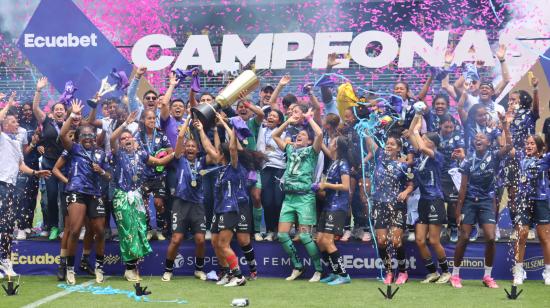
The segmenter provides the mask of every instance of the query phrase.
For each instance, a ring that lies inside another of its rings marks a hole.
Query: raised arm
[[[498,113],[499,118],[501,123],[502,123],[502,127],[504,136],[504,143],[501,147],[498,152],[498,156],[500,157],[504,157],[506,155],[511,151],[513,146],[512,141],[512,137],[509,129],[511,121],[513,121],[514,116],[512,112],[507,112],[506,115]]]
[[[115,154],[118,150],[118,140],[120,137],[122,133],[127,127],[130,123],[134,122],[137,116],[138,111],[132,111],[128,116],[125,122],[116,129],[115,130],[112,134],[109,141],[111,146],[111,151]]]
[[[450,77],[448,73],[442,81],[442,87],[448,94],[448,95],[454,99],[456,99],[457,95],[457,94],[454,88],[449,82],[450,78]],[[445,69],[449,69],[453,59],[453,53],[449,50],[448,49],[445,55],[445,63],[444,67]]]
[[[0,112],[0,127],[1,125],[1,124],[4,120],[9,110],[13,106],[14,102],[15,101],[11,98],[13,97],[15,92],[12,92],[12,94],[9,99],[7,103],[4,107]],[[1,130],[1,126],[0,128]]]
[[[420,100],[424,100],[429,90],[431,84],[433,80],[433,76],[432,75],[428,76],[428,77],[421,90],[417,97],[419,101]]]
[[[230,158],[230,162],[233,168],[237,168],[238,164],[238,151],[239,147],[237,138],[234,129],[231,129],[225,121],[223,117],[220,113],[216,113],[216,116],[220,122],[224,127],[226,131],[229,136],[229,146]]]
[[[220,156],[217,150],[216,149],[212,144],[209,139],[204,130],[204,128],[201,122],[197,120],[196,119],[193,123],[194,127],[198,130],[200,139],[202,146],[206,152],[207,153],[207,157],[209,161],[219,161]]]
[[[431,149],[426,146],[420,134],[420,132],[422,121],[422,115],[416,114],[411,124],[410,128],[411,134],[409,135],[409,139],[413,147],[424,154],[434,159],[435,154],[434,150]]]
[[[265,114],[263,110],[259,107],[253,104],[252,104],[248,101],[244,101],[243,104],[245,107],[249,109],[256,115],[255,120],[257,124],[261,124],[263,121],[265,117]]]
[[[539,107],[540,101],[538,92],[538,88],[539,80],[535,77],[533,76],[532,80],[531,78],[531,83],[533,87],[533,97],[532,112],[536,120],[537,119],[539,118]]]
[[[295,118],[294,120],[291,116],[289,119],[282,124],[272,132],[272,137],[275,143],[276,143],[280,150],[284,151],[286,147],[287,144],[290,143],[282,139],[281,136],[282,134],[291,123],[295,123]]]
[[[465,109],[464,107],[468,94],[466,90],[464,90],[461,95],[459,100],[457,104],[457,110],[459,114],[461,121],[461,122],[463,126],[466,125],[467,120],[468,118],[468,114]]]
[[[313,110],[309,109],[307,113],[304,115],[307,121],[312,128],[314,132],[315,135],[312,146],[315,152],[319,153],[321,151],[321,147],[323,139],[323,134],[322,130],[313,118]]]
[[[511,78],[507,64],[505,60],[506,49],[506,45],[500,44],[498,49],[496,55],[501,65],[501,68],[502,78],[495,88],[495,95],[499,95],[504,89],[507,85],[510,82]]]
[[[270,105],[272,110],[278,110],[280,109],[277,103],[278,96],[279,96],[283,88],[291,81],[291,77],[288,74],[283,76],[280,80],[278,84],[275,88],[271,96],[269,101],[269,105]]]
[[[194,90],[193,91],[193,87],[188,87],[190,88],[189,93],[189,102],[190,108],[192,108],[198,105],[198,103],[196,99],[196,94]],[[193,70],[192,75],[192,76],[196,76],[199,72],[198,70]]]
[[[38,124],[42,124],[46,118],[46,114],[40,109],[41,93],[42,89],[47,86],[49,80],[45,77],[43,77],[38,80],[32,106],[34,115],[36,117]]]
[[[318,100],[316,96],[314,95],[313,90],[314,89],[311,89],[308,94],[313,110],[313,119],[314,119],[316,123],[320,124],[322,123],[321,114],[321,108]]]
[[[178,135],[175,148],[175,157],[179,159],[182,155],[183,157],[184,150],[185,138],[185,134],[189,125],[189,124],[191,117],[187,117],[184,123],[180,128],[178,132]]]
[[[129,111],[132,112],[136,110],[139,110],[143,108],[143,104],[142,103],[137,96],[137,92],[139,83],[141,78],[145,73],[148,69],[145,67],[138,67],[134,76],[128,88],[128,103]]]
[[[176,76],[172,71],[171,73],[169,82],[169,86],[166,92],[161,101],[160,106],[160,116],[162,120],[166,121],[168,118],[170,114],[169,106],[173,92],[178,83]]]
[[[59,134],[60,136],[63,147],[68,151],[72,148],[73,144],[73,140],[69,137],[69,132],[73,123],[73,119],[77,116],[77,114],[81,112],[82,108],[81,102],[79,100],[75,99],[71,102],[71,108],[72,112],[66,121],[64,122]]]
[[[97,128],[102,128],[102,121],[97,119],[97,105],[93,108],[92,108],[90,112],[86,121],[88,124],[93,126]],[[95,101],[99,101],[100,98],[99,93],[96,93],[95,97],[94,98]]]

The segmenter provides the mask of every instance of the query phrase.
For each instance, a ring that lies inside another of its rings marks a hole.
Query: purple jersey
[[[390,159],[387,156],[382,148],[378,148],[375,154],[375,160],[376,158],[373,180],[373,185],[374,191],[373,196],[373,200],[379,202],[386,202],[395,203],[397,198],[398,194],[404,190],[407,180],[407,171],[408,167],[406,163]]]
[[[175,149],[178,134],[179,128],[184,122],[184,119],[178,120],[174,118],[174,117],[170,115],[166,120],[161,119],[160,122],[161,128],[164,130],[167,137],[173,149],[174,147]]]
[[[467,198],[490,199],[495,197],[495,176],[498,171],[499,159],[496,151],[487,150],[487,152],[482,157],[478,157],[475,151],[468,154],[467,156],[460,166],[460,172],[463,174],[468,176],[468,182],[466,196]]]
[[[172,148],[168,139],[166,135],[160,131],[154,128],[153,134],[151,138],[148,137],[145,131],[141,131],[139,134],[139,141],[141,148],[147,151],[150,156],[155,156],[156,152],[161,149],[165,149]],[[147,181],[153,181],[157,180],[161,181],[165,178],[166,172],[164,168],[160,173],[156,170],[156,166],[149,166],[148,164],[144,170],[144,175]]]
[[[143,175],[149,156],[145,150],[138,150],[134,152],[128,152],[120,148],[113,156],[114,172],[114,182],[116,188],[126,192],[136,190],[140,188],[145,180]]]
[[[204,199],[204,195],[202,177],[199,172],[204,169],[206,164],[205,156],[197,158],[191,163],[187,158],[183,157],[176,159],[178,182],[176,189],[176,196],[181,199],[193,203],[202,204]]]
[[[231,164],[222,167],[216,179],[214,190],[214,212],[217,214],[229,212],[238,212],[238,203],[239,187],[246,187],[246,177],[242,176],[247,173],[246,169],[240,164],[238,164],[237,168],[233,168]]]
[[[326,199],[325,203],[324,210],[328,212],[341,211],[347,212],[349,208],[349,191],[345,191],[326,189]],[[336,184],[341,184],[342,182],[341,177],[344,175],[349,175],[350,169],[349,165],[346,161],[342,160],[334,160],[328,169],[327,174],[327,183]]]
[[[68,174],[69,182],[66,189],[67,192],[74,192],[97,196],[101,196],[100,179],[100,174],[94,171],[92,165],[94,163],[98,164],[102,169],[106,170],[108,165],[106,160],[104,151],[98,148],[94,148],[90,150],[87,150],[80,144],[74,142],[72,148],[68,152],[71,157],[70,162],[70,166]]]
[[[424,154],[421,155],[415,159],[414,177],[415,185],[419,187],[420,193],[420,198],[428,200],[443,199],[443,195],[441,187],[441,168],[442,168],[444,159],[443,154],[436,151],[434,153],[434,159]]]

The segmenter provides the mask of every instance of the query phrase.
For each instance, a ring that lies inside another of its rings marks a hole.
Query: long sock
[[[306,233],[302,232],[299,235],[300,239],[306,250],[313,262],[315,270],[318,272],[322,272],[322,268],[320,260],[320,256],[318,248],[313,239],[310,233]]]
[[[443,273],[447,273],[449,270],[448,263],[446,258],[444,258],[439,260],[438,259],[440,269],[441,269]]]
[[[400,247],[396,249],[396,257],[398,262],[398,266],[399,272],[406,272],[406,257],[405,248],[402,244]]]
[[[203,257],[195,257],[195,270],[198,271],[203,271],[204,267],[205,258]]]
[[[165,270],[163,271],[167,272],[172,273],[174,269],[174,260],[172,260],[166,259],[165,262]]]
[[[126,270],[133,270],[137,268],[137,260],[133,260],[125,262]]]
[[[254,231],[255,233],[259,233],[261,230],[261,225],[263,214],[263,207],[257,208],[253,207],[253,215]]]
[[[289,234],[285,233],[279,232],[277,236],[278,236],[278,239],[282,246],[285,252],[288,254],[295,269],[301,269],[304,267],[303,266],[299,260],[298,257],[296,249],[293,243],[290,238]]]
[[[391,271],[391,260],[389,260],[389,256],[386,247],[382,247],[378,246],[378,250],[379,256],[380,257],[385,268],[387,272]]]
[[[339,253],[337,249],[336,251],[330,254],[331,266],[332,264],[333,269],[333,273],[337,274],[341,276],[347,276],[343,262],[343,258],[342,257]]]
[[[242,274],[239,267],[238,262],[237,256],[234,254],[231,255],[226,258],[226,260],[227,262],[231,271],[231,273],[234,277],[238,277],[241,278],[242,276]]]
[[[7,233],[0,233],[0,259],[8,259],[10,254],[11,248],[10,249],[12,239],[11,234]]]
[[[322,259],[325,263],[330,265],[330,260],[329,255],[326,251],[322,251],[321,254]]]
[[[452,275],[455,276],[459,276],[460,267],[454,266],[456,267],[453,267]]]
[[[75,256],[68,256],[66,257],[67,259],[67,269],[70,270],[74,270],[75,260]]]
[[[250,271],[251,272],[255,272],[257,271],[256,266],[255,255],[253,246],[249,243],[248,245],[241,247],[241,249],[243,252],[248,265],[249,265]]]
[[[425,266],[429,273],[435,273],[436,271],[436,266],[431,258],[430,259],[426,259],[425,262],[426,265]]]
[[[84,263],[85,260],[87,264],[87,262],[88,262],[90,254],[90,252],[84,252],[81,257],[81,263]]]
[[[492,267],[485,266],[484,269],[484,276],[488,276],[491,277]]]
[[[104,255],[96,255],[96,259],[95,268],[98,269],[102,269],[104,264]]]

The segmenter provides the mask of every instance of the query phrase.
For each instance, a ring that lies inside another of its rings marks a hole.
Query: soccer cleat
[[[96,274],[95,273],[91,266],[88,259],[81,259],[79,267],[79,270],[87,274],[92,276]]]
[[[513,270],[513,285],[518,286],[518,285],[522,285],[524,281],[527,277],[526,278],[526,273],[524,269],[520,267],[514,267]]]
[[[324,278],[323,278],[319,281],[322,283],[327,283],[331,282],[335,280],[339,277],[339,275],[332,273],[329,274],[329,275]]]
[[[99,268],[96,268],[95,271],[96,282],[99,283],[103,283],[104,281],[104,274],[103,269]]]
[[[319,282],[321,279],[322,273],[317,271],[316,271],[312,277],[313,278],[310,278],[309,282]]]
[[[136,282],[140,281],[140,279],[136,269],[132,269],[134,270],[125,270],[124,277],[127,281],[132,282]]]
[[[437,284],[444,284],[448,283],[451,277],[451,274],[448,272],[444,272],[446,273],[442,273],[437,281],[434,282]]]
[[[23,230],[20,229],[16,231],[16,240],[26,240],[27,236],[27,233]]]
[[[384,284],[388,285],[392,283],[393,281],[394,276],[393,273],[389,272],[386,275],[384,280]]]
[[[246,280],[243,275],[239,278],[240,277],[234,277],[226,284],[224,284],[224,287],[228,287],[243,286],[246,284]]]
[[[458,242],[459,235],[458,234],[458,228],[456,227],[451,227],[450,229],[449,236],[449,240],[454,243]]]
[[[349,230],[345,230],[344,233],[340,239],[340,241],[344,242],[348,242],[351,236],[351,231]]]
[[[206,281],[206,274],[202,271],[194,271],[194,277],[203,281]]]
[[[75,271],[71,269],[72,270],[67,270],[66,277],[66,283],[69,285],[75,285],[76,283],[76,276]]]
[[[411,231],[408,232],[407,241],[410,242],[414,242],[415,240],[415,233]]]
[[[542,276],[544,280],[545,285],[549,285],[550,287],[550,271],[545,269],[543,273],[542,272]]]
[[[476,241],[478,237],[479,233],[478,231],[478,227],[474,225],[472,228],[472,229],[469,236],[469,241],[472,242]]]
[[[13,266],[12,263],[10,259],[4,259],[0,261],[0,270],[3,271],[6,276],[11,277],[9,276],[13,277],[19,275],[13,270]]]
[[[220,279],[220,280],[215,283],[218,285],[225,285],[225,284],[229,283],[229,282],[231,278],[229,274],[227,273],[225,273]]]
[[[461,280],[459,276],[457,275],[452,275],[450,279],[451,286],[454,288],[462,288]]]
[[[248,278],[248,280],[254,281],[252,280],[257,280],[258,277],[257,272],[258,271],[252,271],[254,272],[250,272],[250,276]]]
[[[395,285],[400,285],[405,284],[408,280],[408,273],[406,272],[400,272],[398,275],[397,279],[395,283],[397,284]]]
[[[296,279],[301,276],[304,272],[304,268],[296,269],[297,268],[293,269],[291,275],[284,280],[288,281],[292,281]]]
[[[495,280],[491,277],[487,275],[485,275],[482,281],[485,286],[489,288],[494,288],[494,289],[498,288],[498,286]]]
[[[265,242],[266,241],[270,242],[274,240],[274,233],[272,232],[268,232],[265,238]]]
[[[60,281],[65,281],[66,277],[66,264],[60,264],[57,271],[57,280]]]
[[[254,240],[259,242],[264,240],[264,239],[261,233],[255,233],[254,236]]]
[[[422,283],[424,284],[429,283],[436,282],[440,277],[440,275],[436,272],[432,273],[427,274],[426,278],[419,283]]]
[[[530,229],[528,233],[527,239],[530,240],[535,240],[536,238],[536,234],[534,229]]]
[[[51,240],[56,240],[58,238],[59,234],[59,229],[56,227],[52,227],[52,228],[49,235],[48,239]]]
[[[372,240],[372,236],[370,232],[371,231],[364,231],[362,236],[361,239],[362,242],[370,242]]]
[[[160,281],[167,282],[171,281],[173,274],[172,272],[164,272],[162,277]]]
[[[338,275],[337,279],[334,280],[330,282],[328,282],[328,285],[332,286],[344,284],[348,284],[351,283],[351,279],[349,275],[343,276]]]
[[[162,232],[158,232],[156,234],[157,236],[157,240],[160,241],[165,241],[166,239],[166,238],[163,234]]]

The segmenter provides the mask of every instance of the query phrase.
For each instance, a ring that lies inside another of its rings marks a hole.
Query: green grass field
[[[542,281],[529,281],[521,287],[524,291],[518,300],[508,300],[502,287],[510,287],[509,281],[499,281],[501,288],[496,290],[483,287],[480,281],[463,281],[464,288],[459,290],[452,289],[449,285],[424,285],[412,280],[400,289],[393,300],[385,300],[376,288],[384,288],[381,282],[370,279],[354,279],[351,284],[333,287],[322,284],[310,283],[306,280],[287,282],[281,279],[263,278],[247,283],[245,287],[225,288],[210,282],[204,282],[188,277],[178,277],[169,283],[162,283],[159,277],[148,277],[141,283],[153,292],[149,297],[152,300],[164,300],[185,299],[189,304],[139,303],[125,295],[102,295],[74,292],[44,304],[39,307],[76,307],[80,308],[91,307],[123,307],[131,305],[135,307],[171,306],[190,307],[229,307],[233,298],[249,298],[251,307],[410,307],[550,307],[550,287],[544,285]],[[8,297],[3,294],[0,298],[0,307],[21,307],[64,290],[56,285],[55,277],[47,276],[22,277],[19,295]],[[121,278],[110,277],[102,286],[126,290],[133,290],[133,286]],[[78,277],[79,284],[88,281],[92,277]]]

